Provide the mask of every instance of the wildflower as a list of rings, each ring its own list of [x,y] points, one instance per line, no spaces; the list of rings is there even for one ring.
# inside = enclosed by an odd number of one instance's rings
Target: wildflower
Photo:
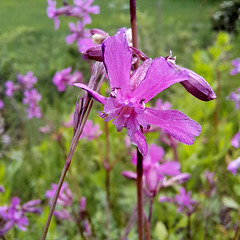
[[[147,155],[143,157],[143,174],[144,182],[146,185],[149,192],[149,195],[155,196],[157,193],[157,188],[160,183],[162,185],[161,186],[165,187],[165,180],[166,182],[165,176],[178,176],[180,173],[180,165],[179,163],[174,161],[170,161],[162,162],[161,164],[158,162],[162,161],[162,160],[164,153],[164,152],[163,148],[152,143],[149,147],[149,151]],[[126,171],[122,172],[123,177],[124,176],[131,179],[136,179],[136,173],[129,171]],[[132,160],[132,164],[137,165],[137,158],[136,154],[133,154]]]
[[[91,120],[87,120],[81,135],[80,138],[80,139],[87,138],[89,142],[90,141],[96,138],[97,138],[101,135],[102,131],[99,130],[99,125],[97,124],[93,125],[93,122]]]
[[[39,118],[41,118],[42,114],[41,112],[41,108],[37,105],[37,102],[41,100],[41,96],[36,89],[30,89],[32,90],[28,90],[24,91],[24,97],[23,102],[24,104],[28,104],[28,109],[27,107],[26,111],[28,114],[28,119],[30,119],[34,117]]]
[[[36,82],[37,82],[37,78],[33,75],[33,72],[29,71],[25,74],[27,75],[24,75],[18,74],[17,77],[18,82],[22,85],[24,89],[31,89]]]
[[[1,99],[0,101],[0,109],[3,109],[4,107],[4,103]]]
[[[57,204],[64,206],[72,206],[73,200],[72,192],[71,191],[68,187],[68,184],[65,182],[64,182],[60,190],[59,195],[57,200]],[[51,184],[52,188],[51,190],[46,191],[45,195],[48,199],[49,197],[49,204],[51,205],[52,200],[57,189],[57,184]]]
[[[239,73],[240,73],[240,58],[236,58],[236,59],[232,61],[232,63],[234,67],[234,69],[232,69],[230,73],[231,75],[235,75]]]
[[[8,97],[12,97],[14,92],[18,89],[18,86],[17,85],[13,85],[15,84],[11,81],[6,81],[5,85],[6,89],[5,93]]]
[[[1,193],[5,192],[5,191],[4,187],[0,185],[0,192],[3,192]]]
[[[63,15],[69,13],[70,13],[70,11],[72,7],[68,5],[60,8],[58,9],[56,8],[57,2],[53,0],[48,0],[47,14],[49,18],[53,19],[54,21],[55,29],[56,31],[59,27],[60,23],[58,16],[61,15]]]
[[[48,125],[44,125],[46,126],[39,127],[39,132],[47,134],[51,132],[51,127]]]
[[[163,129],[183,143],[189,145],[194,143],[194,137],[199,135],[202,127],[196,122],[177,110],[169,110],[163,111],[145,107],[146,103],[159,93],[173,84],[179,82],[189,79],[188,72],[184,70],[180,72],[173,67],[162,57],[151,60],[147,60],[130,76],[130,72],[132,64],[132,53],[129,48],[124,32],[120,31],[112,37],[110,37],[103,42],[102,46],[104,63],[107,71],[112,91],[110,97],[106,98],[86,86],[82,84],[73,84],[76,86],[88,91],[93,98],[104,105],[103,112],[99,115],[107,121],[116,118],[113,122],[119,132],[125,127],[132,143],[138,146],[139,150],[143,155],[147,155],[147,147],[146,140],[139,126],[148,129],[150,124],[156,125]]]
[[[170,110],[171,108],[171,103],[167,102],[163,102],[163,100],[161,99],[157,99],[156,103],[155,104],[155,108],[161,110]]]
[[[175,63],[176,57],[172,58],[172,53],[170,50],[170,54],[169,56],[165,58],[178,72],[187,71],[189,78],[184,81],[180,82],[188,92],[197,98],[203,101],[208,101],[212,100],[216,98],[216,96],[214,92],[210,86],[204,78],[192,71],[188,69],[184,68],[180,66]]]
[[[235,134],[231,141],[231,145],[236,148],[238,148],[240,143],[240,129],[239,132]]]
[[[91,5],[93,2],[93,0],[74,0],[74,6],[71,11],[71,16],[75,16],[82,19],[84,26],[85,24],[89,24],[92,22],[91,18],[89,14],[99,14],[100,10],[99,6],[97,5],[91,6]]]
[[[86,209],[86,197],[81,197],[79,204],[79,211],[80,213],[85,211]]]
[[[81,72],[77,71],[76,71],[72,74],[69,73],[73,70],[71,69],[73,68],[69,67],[65,69],[56,73],[53,78],[53,83],[56,85],[59,92],[65,91],[66,87],[66,85],[70,85],[76,82],[81,82],[83,81],[83,77]]]
[[[35,213],[40,214],[42,211],[34,206],[40,204],[40,200],[36,199],[28,202],[22,205],[22,208],[20,205],[20,199],[17,197],[13,197],[9,206],[6,206],[0,207],[0,216],[2,217],[4,225],[2,229],[0,229],[0,236],[2,236],[6,234],[15,224],[20,230],[25,231],[27,230],[26,227],[29,223],[28,224],[28,219],[25,215],[25,213]]]
[[[66,36],[65,40],[67,44],[71,44],[75,41],[79,41],[83,38],[90,38],[90,31],[88,30],[84,30],[84,26],[82,22],[80,21],[78,21],[76,25],[76,27],[74,23],[70,22],[69,25],[70,30],[71,34],[67,36]]]
[[[238,111],[239,107],[240,97],[240,88],[238,88],[237,87],[236,92],[231,92],[229,96],[228,95],[227,99],[235,102],[235,107]]]
[[[182,186],[179,190],[179,194],[174,197],[176,198],[172,198],[164,196],[160,196],[158,200],[160,201],[158,202],[167,202],[174,203],[177,207],[178,205],[178,212],[184,212],[188,214],[189,215],[191,215],[194,211],[195,210],[194,205],[198,204],[197,203],[195,200],[191,199],[190,194],[191,196],[191,191],[187,192],[186,193],[186,189],[183,187]]]
[[[237,172],[237,170],[240,166],[240,157],[238,157],[238,158],[229,163],[227,169],[229,171],[233,174],[235,175]]]
[[[87,219],[86,218],[83,222],[84,230],[86,234],[87,237],[91,237],[92,234],[91,229],[89,223]]]

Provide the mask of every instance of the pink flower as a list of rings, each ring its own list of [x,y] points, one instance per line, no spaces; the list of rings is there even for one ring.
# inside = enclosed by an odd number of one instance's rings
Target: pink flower
[[[24,75],[18,74],[17,77],[18,82],[22,85],[24,89],[31,89],[33,86],[37,81],[37,77],[36,77],[32,74],[34,73],[30,71],[25,74],[27,75]]]
[[[194,137],[199,135],[202,127],[196,122],[189,118],[184,114],[176,110],[159,110],[147,107],[144,105],[159,93],[175,83],[189,79],[188,71],[178,71],[167,61],[161,57],[153,60],[149,59],[144,62],[138,69],[131,74],[132,58],[132,53],[129,48],[124,31],[120,31],[112,37],[107,38],[102,45],[104,63],[107,71],[112,91],[110,97],[106,98],[86,86],[82,84],[73,84],[76,86],[88,91],[93,98],[103,104],[104,108],[101,117],[105,117],[105,121],[109,121],[115,118],[113,122],[119,132],[125,127],[132,143],[138,146],[139,150],[143,155],[147,155],[147,145],[146,140],[139,126],[148,129],[150,124],[156,125],[164,130],[181,142],[189,145],[194,143]]]
[[[158,163],[162,160],[164,153],[164,152],[163,148],[152,143],[149,147],[149,151],[147,155],[143,157],[143,174],[145,182],[151,195],[155,196],[157,192],[156,191],[158,186],[160,182],[162,183],[164,179],[164,176],[175,176],[180,174],[180,165],[178,162],[170,161],[172,162],[168,162]],[[129,171],[125,171],[122,173],[126,178],[136,179],[136,173],[134,173]],[[137,165],[137,155],[133,154],[132,160],[132,164]]]
[[[181,187],[178,195],[176,195],[174,199],[169,197],[164,196],[160,196],[158,200],[160,201],[158,202],[168,202],[173,203],[178,206],[178,212],[184,212],[190,215],[196,210],[194,209],[196,208],[192,207],[198,203],[190,197],[191,193],[190,191],[188,192],[185,191],[187,190],[183,187]]]
[[[91,18],[89,14],[99,14],[100,10],[99,6],[97,5],[91,6],[94,0],[74,0],[74,7],[72,8],[71,15],[82,19],[84,26],[85,24],[89,24],[92,22]]]
[[[99,125],[97,124],[93,125],[93,122],[91,120],[87,120],[81,135],[80,138],[80,139],[87,138],[89,142],[90,141],[96,138],[97,138],[101,135],[102,131],[99,130]]]
[[[228,95],[227,99],[235,102],[235,107],[238,111],[239,107],[240,97],[240,88],[238,88],[237,87],[236,92],[231,92],[229,96]]]
[[[15,84],[11,81],[6,81],[5,84],[6,89],[5,93],[8,97],[12,97],[14,92],[18,89],[18,86],[17,85],[13,85]]]
[[[236,175],[237,171],[240,166],[240,157],[238,157],[238,158],[229,163],[227,169],[229,171],[233,174]]]
[[[234,69],[232,69],[230,73],[231,75],[235,75],[239,73],[240,73],[240,58],[236,58],[236,59],[232,61],[232,63],[234,67]]]
[[[81,72],[77,71],[76,71],[72,74],[69,73],[72,71],[72,68],[70,67],[67,68],[62,70],[63,71],[59,71],[54,75],[53,79],[53,83],[57,86],[58,91],[61,92],[66,90],[66,85],[71,85],[76,82],[81,82],[83,81],[83,77]]]
[[[239,132],[235,134],[231,141],[231,145],[236,148],[238,148],[240,144],[240,129]]]

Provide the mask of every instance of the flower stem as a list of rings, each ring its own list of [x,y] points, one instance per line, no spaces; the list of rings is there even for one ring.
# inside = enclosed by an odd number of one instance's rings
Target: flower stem
[[[109,238],[110,228],[110,211],[111,207],[110,196],[110,146],[109,133],[109,129],[108,122],[105,122],[105,126],[106,144],[106,164],[107,166],[105,167],[106,173],[105,183],[106,193],[107,208],[106,209],[106,221],[107,235],[107,239],[111,239]]]
[[[238,225],[235,232],[233,240],[238,240],[238,238],[240,230],[240,221],[239,219]],[[240,212],[239,213],[240,215]]]
[[[133,47],[138,49],[138,39],[137,26],[136,9],[136,0],[130,0],[130,17],[132,33],[132,37]],[[137,69],[139,65],[139,61],[137,61],[134,65],[134,69]]]
[[[191,240],[191,218],[190,220],[191,216],[192,215],[187,215],[187,238],[185,239],[190,240]]]
[[[137,197],[138,215],[138,240],[143,240],[143,211],[142,194],[143,194],[142,189],[142,185],[143,167],[143,157],[139,150],[137,148]]]

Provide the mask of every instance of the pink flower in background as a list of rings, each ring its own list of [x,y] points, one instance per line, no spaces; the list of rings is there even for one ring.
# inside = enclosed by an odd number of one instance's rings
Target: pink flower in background
[[[38,199],[29,201],[21,206],[20,205],[20,199],[17,197],[13,197],[10,204],[5,206],[0,206],[0,215],[2,218],[3,227],[1,228],[0,229],[0,236],[2,236],[6,234],[10,229],[16,225],[18,229],[22,230],[23,231],[27,231],[26,226],[28,226],[28,219],[25,215],[26,212],[31,213],[35,213],[40,214],[41,212],[40,208],[36,208],[36,205],[40,204],[40,200]]]
[[[173,176],[173,177],[177,176],[181,174],[180,169],[180,165],[178,162],[174,161],[167,161],[160,163],[162,164],[158,163],[163,160],[162,159],[164,154],[164,152],[163,148],[154,144],[150,144],[152,145],[149,145],[149,151],[147,155],[143,157],[143,171],[144,183],[146,184],[147,188],[150,191],[149,195],[154,196],[157,194],[157,188],[160,183],[164,187],[166,186],[164,185],[166,181],[165,176]],[[131,179],[136,179],[136,173],[134,172],[129,171],[125,171],[121,173],[124,176]],[[132,164],[136,166],[137,164],[137,156],[135,152],[132,157]],[[174,182],[177,183],[177,181]]]
[[[171,108],[171,103],[169,102],[163,102],[163,100],[161,99],[157,99],[155,104],[155,108],[161,110],[170,110]]]
[[[231,75],[235,75],[239,73],[240,73],[240,58],[236,58],[236,59],[232,61],[232,63],[234,67],[234,69],[232,69],[230,73]]]
[[[79,42],[81,39],[86,38],[90,38],[91,36],[90,31],[86,29],[84,29],[84,26],[82,22],[80,21],[78,21],[76,25],[70,21],[69,26],[71,34],[67,36],[66,36],[65,40],[67,44],[71,44],[75,41]]]
[[[41,112],[41,108],[37,105],[37,102],[41,100],[41,96],[36,89],[30,89],[32,90],[28,90],[24,91],[24,95],[23,102],[24,104],[28,104],[28,109],[27,107],[26,111],[28,114],[28,119],[30,119],[34,117],[39,118],[41,118],[42,114]]]
[[[229,163],[227,169],[229,171],[233,174],[235,175],[236,174],[238,169],[240,166],[240,157],[238,157],[238,158]]]
[[[73,198],[71,190],[68,187],[68,185],[65,181],[62,186],[57,200],[57,204],[67,207],[65,206],[72,206],[73,202]],[[45,195],[49,200],[49,205],[51,205],[52,200],[57,189],[57,184],[51,183],[52,189],[47,191],[46,191]]]
[[[49,18],[54,20],[55,29],[56,31],[59,27],[60,23],[58,16],[66,14],[70,14],[70,12],[72,8],[72,7],[68,5],[60,8],[58,9],[56,8],[57,2],[53,0],[48,0],[47,15]]]
[[[83,82],[83,77],[81,72],[77,71],[76,71],[72,74],[69,73],[72,71],[72,68],[70,67],[67,68],[62,70],[56,73],[53,78],[53,82],[57,87],[58,91],[61,92],[66,90],[66,85],[71,85],[76,82]]]
[[[196,122],[189,118],[184,114],[176,110],[159,110],[147,107],[144,105],[160,92],[164,90],[175,83],[183,81],[189,78],[187,70],[179,72],[174,68],[162,57],[151,60],[147,60],[135,71],[131,75],[132,57],[132,53],[129,48],[124,31],[120,31],[112,37],[107,38],[102,45],[104,62],[109,79],[112,91],[110,97],[106,98],[89,88],[83,84],[73,84],[88,91],[93,98],[103,104],[104,108],[101,117],[105,117],[105,121],[109,121],[115,118],[113,123],[119,132],[125,127],[132,143],[138,146],[139,150],[143,155],[147,155],[147,145],[146,140],[139,126],[148,129],[150,124],[159,126],[178,140],[185,144],[194,144],[194,137],[199,135],[202,127]]]
[[[99,130],[99,125],[97,124],[93,125],[93,122],[91,120],[87,120],[81,135],[80,138],[80,139],[87,138],[89,142],[90,141],[94,139],[99,137],[102,133],[103,132]]]
[[[1,99],[0,101],[0,109],[3,109],[4,107],[4,103]]]
[[[228,95],[227,99],[235,102],[235,106],[237,110],[239,109],[240,95],[240,88],[238,88],[237,87],[236,92],[231,92],[229,96]]]
[[[231,141],[231,145],[236,148],[238,148],[240,143],[240,130],[239,132],[235,134]]]
[[[13,85],[15,84],[11,81],[6,81],[5,84],[6,89],[5,93],[8,97],[12,97],[14,92],[17,90],[18,90],[18,86],[17,85]]]
[[[190,194],[191,196],[191,191],[187,192],[186,193],[186,189],[183,187],[182,186],[179,190],[179,194],[175,196],[175,198],[174,199],[169,197],[164,196],[160,196],[158,200],[160,201],[158,202],[165,202],[174,203],[177,207],[178,205],[178,212],[183,212],[187,214],[187,215],[191,215],[195,210],[194,205],[198,204],[196,203],[198,202],[192,199],[191,200]]]
[[[98,5],[91,6],[94,0],[74,0],[74,5],[71,12],[71,15],[79,18],[82,20],[84,25],[86,24],[90,24],[92,21],[90,14],[98,14],[100,13],[100,9]]]
[[[33,72],[29,71],[25,74],[27,75],[24,75],[18,74],[17,77],[18,82],[22,85],[24,89],[31,89],[33,86],[37,81],[37,76],[36,78],[33,74]]]

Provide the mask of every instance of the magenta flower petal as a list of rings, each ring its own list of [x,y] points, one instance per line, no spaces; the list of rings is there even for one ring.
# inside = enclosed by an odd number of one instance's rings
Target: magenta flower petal
[[[174,176],[180,174],[180,170],[181,166],[179,162],[173,161],[169,162],[166,162],[160,165],[159,164],[158,170],[161,174],[165,175]]]
[[[129,171],[123,171],[122,174],[124,177],[129,178],[135,180],[137,179],[137,174],[135,172]]]
[[[113,37],[110,37],[105,40],[102,45],[102,49],[104,58],[104,62],[108,75],[110,83],[110,85],[113,90],[116,89],[121,89],[122,91],[123,96],[126,97],[130,92],[129,86],[130,78],[130,73],[132,62],[132,54],[128,46],[124,32],[121,31],[116,33]]]
[[[229,163],[227,169],[229,171],[233,174],[236,175],[237,171],[240,166],[240,157],[238,157],[238,158]]]
[[[175,83],[183,81],[189,79],[189,77],[187,71],[178,72],[177,70],[172,67],[170,63],[169,63],[162,57],[153,60],[152,63],[148,69],[147,73],[145,78],[132,94],[131,97],[137,102],[144,98],[144,102],[146,103],[159,93],[161,92]]]
[[[75,86],[81,88],[85,90],[97,101],[103,104],[106,104],[106,98],[98,93],[91,89],[87,86],[83,84],[79,83],[74,83],[76,84],[72,84]]]
[[[201,125],[186,116],[186,115],[179,111],[175,110],[166,110],[164,111],[148,108],[147,107],[144,113],[144,116],[147,122],[154,125],[158,126],[167,132],[179,141],[185,144],[190,145],[194,143],[194,137],[199,135],[201,131]]]
[[[131,136],[129,136],[132,143],[137,146],[142,155],[145,156],[147,155],[148,148],[145,137],[144,136],[141,130],[138,130],[136,133]]]

